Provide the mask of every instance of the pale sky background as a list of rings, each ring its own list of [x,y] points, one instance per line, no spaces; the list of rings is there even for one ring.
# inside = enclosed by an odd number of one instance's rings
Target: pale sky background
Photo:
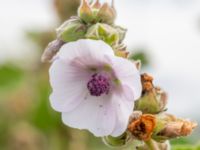
[[[200,19],[200,0],[116,0],[116,6],[118,14],[117,24],[122,25],[128,29],[128,33],[126,39],[126,43],[130,49],[141,47],[141,46],[147,49],[147,53],[151,56],[151,68],[146,68],[144,71],[152,74],[155,78],[155,82],[166,90],[169,96],[169,105],[168,103],[169,112],[175,113],[177,115],[195,119],[200,119],[200,54],[200,28],[198,22]],[[25,38],[24,33],[27,30],[33,29],[40,30],[50,29],[55,26],[57,19],[53,11],[52,0],[0,0],[0,63],[13,59],[24,60],[34,58],[37,50],[34,50],[34,46]]]

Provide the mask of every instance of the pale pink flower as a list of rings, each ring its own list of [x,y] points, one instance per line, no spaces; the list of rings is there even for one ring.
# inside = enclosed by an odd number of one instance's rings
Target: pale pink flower
[[[133,111],[134,101],[140,97],[142,88],[141,86],[140,75],[134,63],[126,59],[115,56],[111,47],[102,41],[92,40],[80,40],[68,43],[62,46],[56,57],[50,69],[50,81],[53,91],[50,97],[52,107],[57,111],[62,112],[62,119],[65,124],[71,127],[81,129],[86,129],[93,133],[96,136],[108,136],[106,135],[118,136],[122,134],[127,128],[129,117]]]

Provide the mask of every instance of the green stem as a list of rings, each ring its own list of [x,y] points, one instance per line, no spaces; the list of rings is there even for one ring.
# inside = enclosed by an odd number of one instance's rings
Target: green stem
[[[148,150],[159,150],[159,148],[157,144],[156,145],[156,141],[155,143],[151,138],[150,140],[145,142],[145,143],[148,148]]]

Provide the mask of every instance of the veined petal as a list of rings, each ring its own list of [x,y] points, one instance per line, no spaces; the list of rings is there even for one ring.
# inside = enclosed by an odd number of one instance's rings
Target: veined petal
[[[79,68],[74,67],[69,64],[66,63],[61,60],[58,59],[53,62],[49,72],[50,74],[50,81],[52,88],[53,86],[53,91],[50,97],[50,101],[53,108],[58,111],[62,112],[66,112],[72,110],[77,106],[83,101],[85,93],[87,92],[87,90],[86,86],[88,78],[88,74],[82,70],[80,72]]]
[[[112,106],[112,101],[110,101],[108,96],[107,95],[99,97],[89,96],[77,107],[77,108],[70,112],[66,113],[62,113],[62,119],[65,124],[71,127],[77,128],[80,129],[86,129],[88,130],[96,136],[99,137],[106,136],[111,134],[115,126],[116,117],[114,108]]]
[[[113,68],[118,79],[120,80],[121,84],[126,85],[134,91],[134,100],[138,99],[141,96],[142,88],[140,76],[140,74],[138,70],[135,65],[135,64],[128,60],[120,57],[110,57],[112,62],[112,68]]]

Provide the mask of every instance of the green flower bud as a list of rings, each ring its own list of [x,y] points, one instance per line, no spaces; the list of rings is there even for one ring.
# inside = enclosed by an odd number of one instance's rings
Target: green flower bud
[[[118,45],[119,39],[119,33],[116,29],[109,25],[101,23],[97,23],[97,24],[91,26],[88,30],[85,36],[90,39],[102,40],[108,44],[112,46],[116,45],[117,43]]]
[[[144,113],[156,114],[161,112],[165,110],[164,107],[165,109],[166,101],[165,103],[166,99],[165,97],[166,97],[164,92],[158,91],[157,90],[154,92],[150,92],[143,95],[140,99],[135,102],[135,110],[140,110]]]
[[[144,113],[157,114],[161,112],[165,111],[165,107],[167,103],[167,98],[166,93],[159,88],[155,88],[153,85],[152,80],[153,82],[153,78],[146,74],[144,74],[141,76],[143,88],[143,93],[141,98],[135,102],[135,110],[139,110],[143,112]]]
[[[58,39],[60,39],[65,42],[76,41],[76,40],[84,38],[87,30],[87,28],[80,20],[76,19],[72,18],[74,19],[71,19],[65,22],[57,29],[57,33]]]
[[[94,19],[92,9],[88,3],[88,1],[86,0],[82,0],[81,4],[78,10],[78,15],[84,22],[89,23],[93,22]]]
[[[129,133],[125,133],[120,136],[118,137],[107,136],[102,138],[103,141],[105,145],[109,146],[110,147],[114,147],[112,148],[116,147],[120,147],[124,146],[129,143],[131,139],[130,138],[128,134]]]
[[[98,14],[97,15],[97,19],[98,17],[100,21],[105,23],[112,24],[113,24],[116,18],[116,12],[114,8],[109,6],[109,5],[108,3],[104,3],[100,9],[99,10]]]
[[[114,28],[118,31],[119,35],[119,40],[120,44],[124,39],[127,31],[127,29],[125,29],[119,26],[114,26]]]
[[[85,23],[90,24],[94,24],[98,22],[110,24],[113,24],[116,17],[116,12],[113,6],[114,4],[111,6],[110,7],[108,3],[104,3],[102,6],[99,2],[99,0],[96,0],[93,4],[89,4],[87,0],[82,0],[81,4],[78,10],[78,15]]]

